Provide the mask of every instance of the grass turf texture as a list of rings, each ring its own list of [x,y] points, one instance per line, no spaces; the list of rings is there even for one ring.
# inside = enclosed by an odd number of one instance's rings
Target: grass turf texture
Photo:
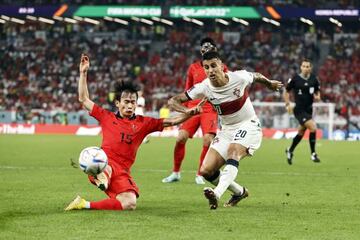
[[[194,179],[201,148],[201,139],[195,139],[188,142],[186,158],[184,162],[181,182],[169,184],[161,184],[161,179],[169,174],[172,166],[172,154],[175,138],[152,138],[149,144],[144,144],[139,150],[132,174],[140,189],[137,211],[78,211],[64,212],[63,208],[78,194],[89,200],[100,200],[106,196],[88,182],[86,177],[81,171],[70,166],[70,158],[77,158],[80,151],[87,146],[100,145],[101,138],[97,137],[60,136],[42,135],[33,136],[19,135],[0,135],[0,239],[201,239],[223,239],[227,238],[248,239],[360,239],[360,227],[359,142],[341,142],[319,141],[317,147],[322,164],[311,163],[308,141],[302,141],[295,152],[294,162],[292,166],[287,165],[284,150],[290,144],[290,140],[264,140],[261,147],[252,158],[246,158],[240,164],[237,181],[249,188],[250,196],[234,208],[223,208],[222,204],[228,199],[230,194],[226,193],[221,200],[221,204],[216,211],[210,211],[202,192],[203,187],[195,184]]]

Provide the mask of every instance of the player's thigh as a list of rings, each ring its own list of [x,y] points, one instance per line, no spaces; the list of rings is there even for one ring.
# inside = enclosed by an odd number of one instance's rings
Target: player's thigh
[[[231,143],[229,146],[228,150],[228,154],[227,154],[229,159],[233,159],[238,161],[247,156],[248,154],[248,148],[240,144],[236,143]]]
[[[312,119],[312,113],[308,112],[304,110],[294,110],[294,115],[297,120],[298,120],[299,124],[304,126],[306,122]]]
[[[207,176],[211,176],[224,165],[225,161],[223,157],[217,152],[217,150],[210,148],[207,153],[200,169],[200,174],[206,177]]]
[[[116,199],[121,202],[121,204],[124,210],[135,210],[136,206],[136,202],[137,198],[136,194],[132,191],[128,191],[130,192],[125,192],[117,194]]]
[[[192,117],[186,121],[180,126],[180,130],[183,130],[187,131],[189,136],[188,137],[192,138],[193,136],[196,132],[200,125],[200,116],[198,115]]]
[[[228,150],[227,154],[231,154],[227,157],[234,157],[237,161],[244,157],[248,155],[252,156],[256,150],[260,147],[262,140],[262,131],[260,123],[257,119],[255,120],[250,120],[246,121],[242,124],[235,130],[233,132],[231,143]],[[245,147],[246,151],[245,155],[243,151]]]
[[[203,135],[208,134],[215,134],[217,133],[218,125],[218,117],[216,113],[201,113],[200,116],[200,124]]]
[[[308,120],[304,123],[304,125],[305,127],[311,131],[315,131],[316,129],[316,124],[314,120],[312,119]]]

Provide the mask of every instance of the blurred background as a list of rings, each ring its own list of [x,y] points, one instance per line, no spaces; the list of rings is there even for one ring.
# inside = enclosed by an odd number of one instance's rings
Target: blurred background
[[[97,124],[83,109],[77,99],[78,65],[81,53],[86,53],[90,56],[91,66],[88,76],[89,91],[93,100],[108,109],[112,109],[114,83],[123,80],[135,81],[141,84],[146,102],[146,115],[159,116],[159,111],[171,96],[184,90],[188,65],[200,58],[199,43],[203,37],[210,36],[217,42],[224,62],[231,70],[243,69],[260,72],[266,76],[286,83],[289,78],[299,72],[299,66],[303,58],[309,58],[314,66],[313,72],[318,76],[321,84],[322,103],[315,105],[315,119],[321,128],[322,138],[360,140],[360,28],[359,1],[304,1],[288,0],[266,1],[210,1],[145,0],[127,1],[87,1],[77,0],[67,4],[62,1],[16,1],[3,0],[0,7],[0,133],[38,133],[37,129],[45,127],[52,133],[58,129],[75,129],[79,126]],[[258,85],[252,85],[250,95],[265,129],[271,130],[268,137],[277,138],[292,137],[286,134],[297,125],[293,117],[286,114],[281,93],[273,93]]]

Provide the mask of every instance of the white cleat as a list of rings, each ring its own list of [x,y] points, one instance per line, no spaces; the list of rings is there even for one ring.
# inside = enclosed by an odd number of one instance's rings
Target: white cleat
[[[196,175],[195,179],[195,183],[199,185],[204,185],[205,183],[205,182],[204,178],[200,175]]]
[[[163,183],[170,183],[180,181],[181,176],[180,173],[181,172],[173,172],[172,174],[167,177],[163,179],[162,180]]]

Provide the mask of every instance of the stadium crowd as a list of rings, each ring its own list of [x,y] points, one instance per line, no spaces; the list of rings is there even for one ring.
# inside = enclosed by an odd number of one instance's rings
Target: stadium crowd
[[[266,23],[256,22],[246,26],[240,25],[224,27],[215,24],[202,27],[182,21],[171,27],[160,25],[149,26],[144,24],[135,23],[125,27],[103,21],[100,25],[58,23],[50,25],[36,23],[18,24],[6,24],[1,26],[0,63],[0,110],[16,110],[26,112],[36,109],[67,111],[76,111],[82,109],[77,100],[77,84],[79,55],[84,52],[89,54],[91,59],[91,69],[89,75],[89,90],[96,96],[95,101],[110,108],[112,95],[106,95],[107,90],[112,88],[116,81],[132,79],[141,83],[146,97],[148,111],[158,111],[171,95],[183,91],[187,68],[198,57],[198,41],[205,35],[213,37],[219,44],[224,62],[232,69],[244,68],[248,70],[261,72],[265,75],[285,82],[299,70],[299,60],[304,57],[311,59],[321,82],[322,100],[326,102],[335,102],[340,110],[345,106],[350,106],[352,115],[360,115],[360,39],[358,34],[343,34],[332,26],[321,28],[309,27],[300,23],[286,23],[292,26],[278,28]],[[281,93],[272,93],[257,85],[255,91],[251,91],[253,101],[282,101]],[[322,57],[321,46],[328,42],[328,54]]]

